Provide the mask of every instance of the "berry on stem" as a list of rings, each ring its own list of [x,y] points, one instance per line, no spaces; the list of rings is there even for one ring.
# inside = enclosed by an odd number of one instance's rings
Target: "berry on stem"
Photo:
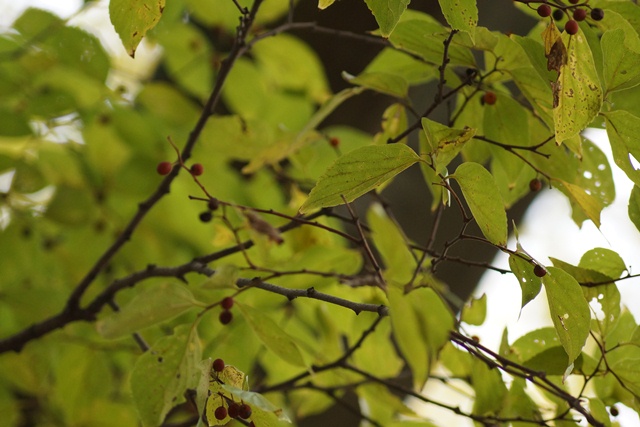
[[[563,19],[564,15],[564,14],[563,10],[559,9],[555,9],[553,13],[553,18],[555,21],[559,21]]]
[[[534,268],[534,274],[538,277],[544,277],[547,273],[546,269],[542,266],[538,264],[536,264]]]
[[[535,178],[530,181],[529,186],[531,192],[538,192],[542,187],[542,183],[539,179]]]
[[[234,303],[234,301],[232,297],[226,297],[222,300],[221,305],[221,307],[225,310],[229,310],[233,307]]]
[[[231,402],[233,403],[230,403],[228,409],[228,413],[229,417],[233,418],[237,418],[239,416],[240,412],[240,408],[241,408],[239,404],[235,402]]]
[[[330,145],[335,148],[339,146],[340,145],[340,141],[339,138],[335,137],[331,137],[329,141]]]
[[[575,9],[573,13],[573,18],[574,20],[579,22],[584,20],[587,16],[587,11],[584,9]]]
[[[214,371],[217,372],[221,372],[224,370],[225,364],[223,360],[219,358],[217,359],[215,359],[212,365]]]
[[[615,417],[617,417],[619,415],[619,411],[617,407],[615,406],[611,406],[610,409],[610,414]]]
[[[225,325],[229,324],[232,320],[233,319],[233,315],[230,311],[226,310],[225,310],[221,312],[219,316],[219,320],[221,323],[221,324]]]
[[[214,198],[210,198],[207,204],[208,209],[212,211],[216,211],[219,207],[219,203],[218,199]]]
[[[164,162],[160,162],[157,166],[157,170],[158,174],[162,175],[166,175],[170,173],[172,169],[172,165],[171,163],[167,161],[162,161]]]
[[[240,411],[239,416],[244,419],[247,419],[251,417],[252,412],[251,408],[248,404],[244,403],[240,406]]]
[[[200,221],[206,223],[211,221],[213,217],[213,215],[211,211],[206,211],[201,213],[200,213],[199,217]]]
[[[497,99],[496,93],[489,91],[484,94],[483,99],[484,103],[488,105],[493,105],[496,103]]]
[[[537,12],[540,17],[547,17],[551,15],[552,11],[550,6],[546,4],[542,4],[537,8]]]
[[[222,420],[226,418],[227,416],[227,410],[224,406],[220,406],[215,410],[214,414],[216,419],[218,420]]]
[[[202,164],[198,163],[196,163],[191,166],[190,171],[193,176],[198,176],[202,175],[204,170]]]
[[[577,21],[575,20],[569,20],[565,25],[565,31],[570,35],[574,35],[578,32],[579,26]]]
[[[599,21],[603,19],[604,17],[604,12],[602,9],[598,8],[593,8],[590,14],[592,19],[596,21]]]
[[[574,4],[580,3],[578,2],[581,0],[569,0],[569,3]]]

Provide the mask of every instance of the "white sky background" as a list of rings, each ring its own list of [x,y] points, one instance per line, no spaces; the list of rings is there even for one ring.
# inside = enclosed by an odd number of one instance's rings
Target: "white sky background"
[[[614,165],[604,130],[589,130],[587,136],[595,142],[608,154],[613,170],[617,193],[615,202],[602,212],[600,231],[589,221],[585,222],[581,229],[571,220],[571,210],[568,200],[558,191],[544,188],[531,205],[518,229],[521,243],[525,250],[545,266],[550,264],[548,255],[576,265],[586,251],[598,247],[608,248],[618,252],[632,273],[640,272],[640,234],[628,218],[627,206],[632,184],[624,174]],[[486,292],[488,299],[488,319],[482,327],[465,329],[470,333],[478,335],[484,345],[497,350],[504,326],[509,325],[509,339],[511,343],[519,336],[545,325],[551,325],[543,290],[539,296],[520,312],[521,291],[517,281],[512,274],[503,275],[489,270],[484,276],[475,294],[479,296]],[[99,36],[110,53],[117,55],[116,68],[123,72],[143,72],[146,67],[138,68],[138,64],[145,62],[145,58],[156,57],[158,52],[152,52],[141,45],[135,60],[128,58],[106,16],[107,3],[103,1],[81,17],[85,24],[78,25]],[[6,29],[26,7],[32,6],[54,11],[64,18],[70,18],[82,5],[82,0],[0,0],[0,29]],[[640,319],[640,278],[621,281],[618,285],[622,301],[634,315],[635,319]],[[442,425],[473,425],[458,417],[450,418],[451,412],[439,410],[429,405],[421,408],[420,412]],[[640,425],[640,421],[634,412],[620,407],[622,414],[618,419],[624,427]],[[446,401],[445,392],[450,393],[449,388],[429,387],[428,393]],[[508,256],[500,253],[493,264],[499,267],[508,269]],[[511,239],[508,246],[515,249],[515,240]]]

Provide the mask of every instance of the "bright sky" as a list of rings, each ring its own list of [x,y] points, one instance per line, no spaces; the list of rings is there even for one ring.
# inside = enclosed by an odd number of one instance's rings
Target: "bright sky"
[[[609,248],[619,253],[632,273],[640,271],[640,234],[627,217],[627,204],[632,184],[613,163],[605,132],[601,130],[591,130],[586,134],[606,152],[613,168],[617,195],[614,204],[603,211],[600,231],[590,222],[585,222],[580,230],[571,219],[571,212],[568,200],[556,190],[543,190],[528,210],[519,228],[520,242],[528,253],[546,265],[550,264],[546,254],[575,265],[586,251],[598,247]],[[488,297],[488,319],[481,328],[468,328],[469,332],[478,335],[486,346],[497,349],[504,326],[509,325],[510,342],[530,331],[551,323],[546,306],[544,291],[520,313],[518,303],[521,299],[520,287],[514,276],[488,271],[483,278],[476,292],[478,296],[486,293]],[[54,11],[64,18],[71,17],[82,5],[82,0],[26,0],[22,1],[0,0],[0,28],[6,28],[29,5]],[[118,53],[120,68],[132,66],[134,61],[126,57],[117,42],[113,29],[105,18],[105,1],[85,17],[91,24],[82,27],[103,33],[101,38],[111,53]],[[637,319],[640,319],[640,304],[634,303],[640,300],[640,279],[630,279],[619,283],[622,300]],[[634,412],[621,407],[622,415],[617,419],[625,426],[640,426],[640,421]],[[438,411],[432,407],[427,407],[423,414],[442,423],[450,413]],[[494,262],[496,266],[508,269],[508,257],[500,253]],[[437,387],[429,391],[440,397],[444,391]],[[449,425],[462,425],[460,418],[454,418]],[[142,49],[136,56],[140,63],[144,54]],[[508,246],[515,249],[515,242],[512,238]]]

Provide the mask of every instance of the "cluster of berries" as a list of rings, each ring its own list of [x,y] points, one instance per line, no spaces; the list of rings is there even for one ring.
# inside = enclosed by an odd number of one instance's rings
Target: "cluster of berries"
[[[215,418],[221,421],[228,417],[235,419],[239,418],[247,420],[252,416],[252,410],[250,406],[243,402],[240,403],[231,401],[231,402],[226,403],[224,398],[221,405],[215,409],[214,414]],[[212,366],[214,372],[219,373],[223,371],[225,367],[225,362],[221,359],[215,359]],[[250,427],[256,427],[252,420],[249,424]]]
[[[562,20],[565,14],[569,15],[569,10],[573,9],[572,16],[565,25],[565,30],[568,34],[573,35],[577,33],[579,28],[578,22],[585,20],[587,17],[588,13],[586,9],[573,6],[561,9],[559,8],[553,11],[550,5],[545,0],[537,9],[538,16],[547,17],[553,14],[553,18],[557,21]],[[590,8],[590,17],[595,21],[601,21],[604,17],[604,11],[600,8]],[[580,0],[569,0],[569,3],[574,5],[578,4]]]
[[[234,306],[234,301],[232,297],[225,297],[220,303],[223,310],[219,316],[219,320],[221,324],[225,325],[231,322],[233,318],[233,313],[229,310]]]

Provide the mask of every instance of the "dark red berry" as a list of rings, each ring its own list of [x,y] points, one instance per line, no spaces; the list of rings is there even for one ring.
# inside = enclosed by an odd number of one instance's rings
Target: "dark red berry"
[[[226,310],[224,311],[222,311],[219,316],[219,320],[221,323],[221,324],[225,325],[231,322],[233,318],[233,316],[231,312]]]
[[[208,209],[212,211],[216,211],[219,207],[219,203],[218,199],[214,198],[210,198],[207,204]]]
[[[617,407],[615,406],[611,406],[610,409],[610,414],[615,417],[617,417],[619,415],[619,411]]]
[[[559,9],[555,9],[553,13],[553,19],[556,21],[561,21],[563,18],[565,14],[564,14],[563,10]]]
[[[478,343],[480,342],[480,338],[476,335],[474,335],[470,338],[474,341]]]
[[[172,165],[170,162],[165,161],[161,162],[157,165],[157,170],[158,174],[162,175],[166,175],[170,173],[172,169]]]
[[[340,141],[339,138],[335,137],[331,137],[329,141],[330,145],[335,148],[339,146],[340,145]]]
[[[579,28],[578,22],[574,20],[569,20],[565,25],[565,31],[570,35],[574,35],[578,32]]]
[[[232,297],[226,297],[222,300],[221,305],[221,307],[225,310],[229,310],[233,307],[234,303],[234,301]]]
[[[536,264],[534,268],[534,274],[538,277],[544,277],[547,273],[546,269],[542,266],[538,264]]]
[[[233,418],[237,418],[239,416],[240,412],[240,408],[241,408],[239,404],[235,402],[231,402],[233,403],[230,403],[228,409],[228,413],[229,417]]]
[[[215,359],[212,365],[214,371],[217,372],[221,372],[224,370],[225,364],[223,360],[219,358],[217,359]]]
[[[243,403],[240,407],[240,411],[239,416],[244,419],[247,419],[251,417],[252,411],[250,406],[246,404]]]
[[[249,427],[255,427],[255,425],[253,421],[251,421],[248,426]]]
[[[531,192],[539,192],[542,187],[542,183],[539,179],[535,178],[530,181],[529,186]]]
[[[212,212],[210,211],[204,211],[206,212],[202,212],[199,216],[200,221],[206,223],[211,221],[213,216]]]
[[[227,410],[224,406],[220,406],[215,410],[214,414],[216,419],[218,420],[222,420],[226,418],[227,416]]]
[[[587,11],[584,9],[575,9],[573,13],[573,18],[574,20],[579,22],[584,20],[587,16]]]
[[[537,8],[537,12],[540,17],[547,17],[551,15],[552,11],[550,6],[546,4],[542,4]]]
[[[192,165],[190,169],[191,174],[195,176],[199,176],[202,175],[204,170],[202,164],[198,163],[196,163]]]
[[[581,0],[569,0],[569,3],[574,4],[580,3],[578,2]]]
[[[604,12],[602,9],[598,8],[593,8],[590,14],[592,19],[596,21],[599,21],[603,19],[604,17]]]
[[[484,104],[490,105],[494,105],[497,100],[497,96],[496,95],[494,92],[489,91],[485,93],[483,97]]]

